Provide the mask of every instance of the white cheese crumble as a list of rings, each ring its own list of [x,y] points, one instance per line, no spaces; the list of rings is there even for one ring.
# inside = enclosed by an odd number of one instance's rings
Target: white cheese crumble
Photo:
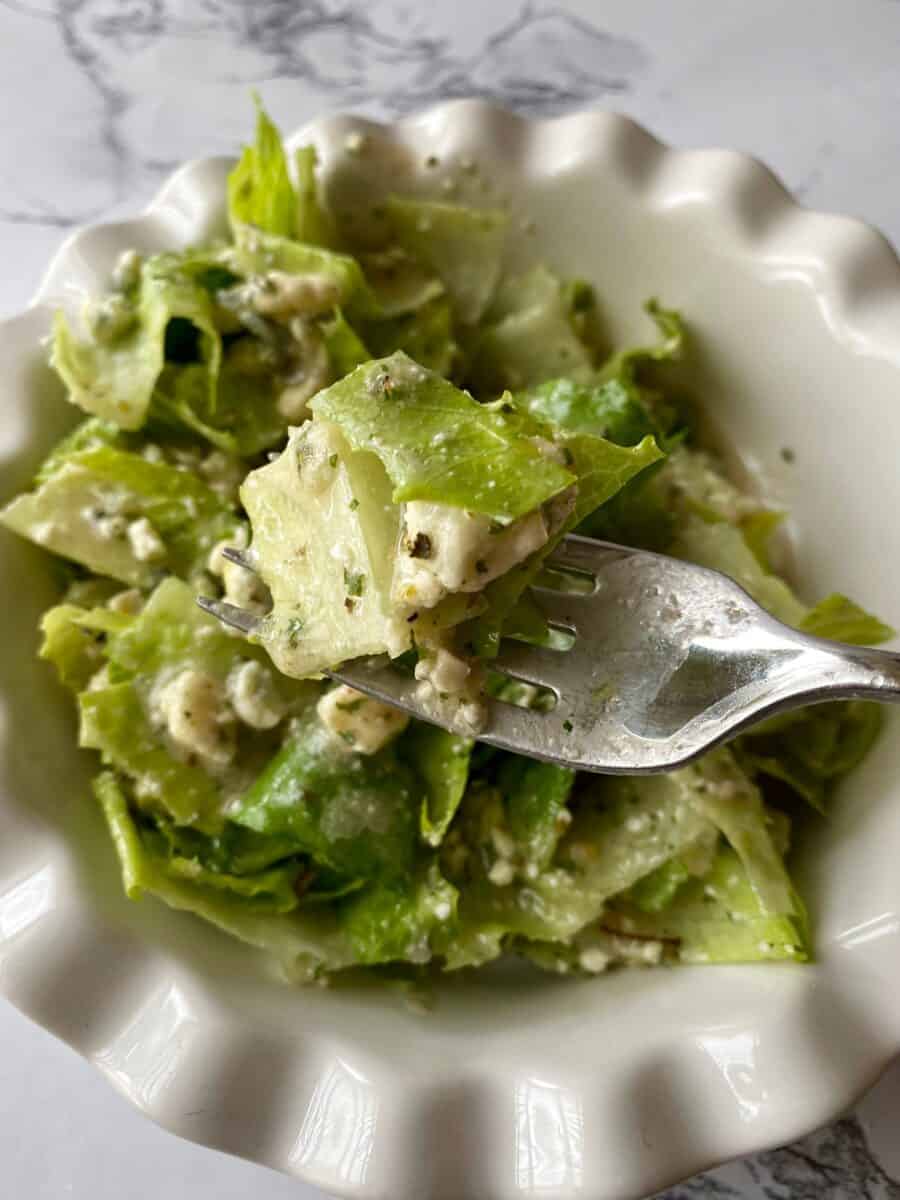
[[[115,593],[107,602],[107,606],[111,611],[127,615],[135,615],[140,612],[143,606],[143,598],[141,593],[136,587]]]
[[[222,580],[225,599],[236,606],[255,613],[265,613],[268,601],[267,590],[264,583],[255,573],[224,557],[223,551],[227,548],[246,549],[248,537],[246,527],[238,526],[233,535],[215,544],[208,555],[207,562],[207,569]]]
[[[285,714],[286,707],[276,690],[272,671],[255,660],[249,660],[240,664],[231,671],[226,682],[227,695],[239,720],[253,729],[262,730],[271,729],[281,721]]]
[[[275,269],[247,284],[252,305],[261,315],[274,317],[315,316],[331,311],[337,304],[340,298],[339,288],[333,279],[321,273],[292,274]]]
[[[515,868],[509,860],[500,858],[494,863],[488,872],[488,879],[494,886],[503,887],[510,885],[514,881],[515,875]]]
[[[342,684],[326,693],[317,703],[317,715],[326,729],[353,751],[363,754],[374,754],[405,729],[409,721],[408,715],[392,707],[365,695],[346,685]]]
[[[188,667],[160,689],[152,706],[164,722],[172,742],[186,754],[195,756],[205,765],[214,767],[227,765],[234,757],[233,714],[226,700],[223,687],[208,674]]]
[[[129,522],[127,530],[128,539],[135,558],[140,562],[149,562],[158,561],[166,556],[166,547],[156,530],[145,516]]]
[[[437,650],[436,655],[421,658],[416,665],[414,673],[416,679],[420,681],[428,681],[437,692],[449,694],[461,693],[465,687],[471,673],[471,666],[462,658],[442,647]]]
[[[392,590],[395,602],[408,606],[433,607],[449,592],[477,592],[545,544],[550,533],[542,512],[531,513],[505,526],[499,526],[487,516],[447,505],[414,500],[404,507],[404,532],[399,549]]]
[[[584,970],[590,973],[601,973],[608,967],[610,960],[609,955],[604,951],[598,947],[592,947],[580,952],[578,960],[579,966]]]

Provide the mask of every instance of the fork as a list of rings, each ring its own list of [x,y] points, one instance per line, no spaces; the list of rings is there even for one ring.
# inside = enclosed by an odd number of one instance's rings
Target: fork
[[[545,690],[553,705],[546,711],[493,699],[480,740],[510,751],[580,770],[614,774],[651,774],[678,768],[757,722],[798,707],[838,699],[900,700],[900,655],[815,638],[787,626],[762,609],[738,584],[720,572],[662,555],[569,534],[546,560],[562,586],[532,585],[531,590],[552,629],[567,635],[556,649],[503,639],[498,655],[486,664],[501,675]],[[325,674],[421,719],[460,732],[451,718],[426,711],[414,680],[393,667],[386,655],[349,661]],[[228,603],[199,596],[198,604],[225,624],[251,636],[260,618]],[[224,552],[230,560],[252,571],[252,562],[238,549]]]

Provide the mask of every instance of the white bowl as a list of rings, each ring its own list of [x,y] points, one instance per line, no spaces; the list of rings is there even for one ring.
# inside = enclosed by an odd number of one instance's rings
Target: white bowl
[[[802,849],[798,877],[812,909],[817,964],[634,971],[582,983],[504,973],[449,986],[432,1015],[416,1016],[379,991],[293,990],[268,978],[257,956],[193,918],[124,898],[111,845],[86,790],[92,763],[75,749],[72,707],[47,668],[35,661],[37,618],[53,596],[46,564],[31,548],[4,535],[0,549],[5,592],[0,693],[0,979],[12,1003],[86,1055],[139,1109],[185,1137],[267,1163],[345,1197],[638,1197],[714,1163],[795,1138],[846,1109],[900,1048],[900,744],[893,721],[871,756],[843,787],[832,816],[817,823]],[[479,103],[461,101],[386,128],[341,116],[317,122],[292,139],[318,145],[332,200],[389,189],[433,191],[448,174],[486,203],[503,196],[535,229],[515,237],[514,258],[535,257],[596,282],[615,343],[647,333],[640,303],[653,294],[684,311],[696,336],[695,388],[744,461],[793,513],[797,577],[810,596],[843,589],[889,620],[900,618],[900,562],[889,539],[900,500],[900,264],[881,237],[854,221],[802,211],[763,167],[733,152],[673,152],[623,117],[596,113],[534,123]],[[3,492],[20,488],[52,441],[74,418],[42,361],[52,309],[103,285],[121,248],[157,249],[198,240],[221,225],[227,160],[213,159],[184,166],[139,219],[78,232],[59,252],[31,309],[0,327]],[[345,135],[353,128],[368,134],[362,154],[348,154]],[[480,175],[458,169],[468,157],[483,167]]]

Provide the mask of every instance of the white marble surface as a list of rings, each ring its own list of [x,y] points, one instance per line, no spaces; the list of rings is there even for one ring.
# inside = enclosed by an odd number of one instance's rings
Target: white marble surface
[[[377,115],[407,111],[442,97],[481,94],[539,113],[600,104],[628,113],[676,145],[726,145],[753,153],[771,165],[809,205],[860,215],[900,242],[900,126],[900,4],[893,0],[679,0],[530,0],[456,0],[452,3],[327,0],[0,0],[0,316],[25,304],[50,254],[71,225],[140,208],[173,165],[188,157],[233,150],[250,126],[248,90],[257,87],[280,125],[289,130],[319,111],[348,106]],[[128,1200],[316,1197],[320,1193],[264,1170],[179,1141],[140,1118],[72,1053],[0,1002],[0,1192],[29,1200]],[[899,1175],[900,1070],[894,1070],[859,1108],[877,1158],[870,1155],[858,1120],[849,1118],[799,1144],[721,1169],[668,1192],[668,1200],[705,1196],[744,1200],[881,1200],[900,1196]]]

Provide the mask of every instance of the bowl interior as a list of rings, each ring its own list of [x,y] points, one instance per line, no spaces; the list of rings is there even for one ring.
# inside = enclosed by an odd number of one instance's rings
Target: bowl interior
[[[894,719],[865,765],[843,787],[831,815],[806,830],[796,865],[810,910],[819,961],[809,968],[751,967],[620,973],[595,982],[560,981],[511,969],[449,984],[426,1019],[377,989],[290,990],[269,977],[258,957],[190,917],[123,898],[114,856],[86,788],[94,765],[75,746],[75,718],[48,665],[35,662],[38,618],[55,593],[43,556],[0,531],[0,569],[5,595],[0,678],[0,949],[4,987],[14,1001],[89,1055],[142,1107],[191,1136],[286,1167],[339,1192],[377,1194],[398,1178],[388,1131],[416,1135],[424,1153],[401,1168],[409,1194],[461,1194],[473,1184],[471,1157],[488,1137],[498,1148],[493,1165],[479,1167],[480,1195],[516,1189],[570,1194],[585,1180],[606,1179],[597,1196],[651,1190],[705,1162],[797,1134],[849,1102],[898,1043],[892,991],[900,930],[896,863],[900,858],[900,744]],[[883,285],[884,261],[851,223],[798,213],[765,171],[731,154],[670,155],[628,123],[600,115],[531,126],[499,112],[448,107],[389,131],[338,117],[311,128],[337,211],[365,196],[408,190],[508,206],[513,213],[512,264],[539,260],[596,284],[612,345],[649,336],[641,305],[651,295],[683,311],[694,337],[689,384],[739,459],[776,503],[789,510],[798,587],[810,599],[838,589],[898,625],[900,566],[884,541],[900,497],[894,450],[900,443],[900,336],[897,292]],[[2,499],[25,484],[35,464],[73,418],[42,359],[53,308],[102,285],[119,250],[188,244],[221,227],[225,163],[214,161],[183,169],[150,217],[79,234],[56,261],[35,309],[3,327]],[[227,1119],[194,1103],[199,1093],[229,1096]],[[345,135],[358,126],[367,132],[362,153],[348,153]],[[432,1132],[443,1124],[458,1134],[452,1145]]]

